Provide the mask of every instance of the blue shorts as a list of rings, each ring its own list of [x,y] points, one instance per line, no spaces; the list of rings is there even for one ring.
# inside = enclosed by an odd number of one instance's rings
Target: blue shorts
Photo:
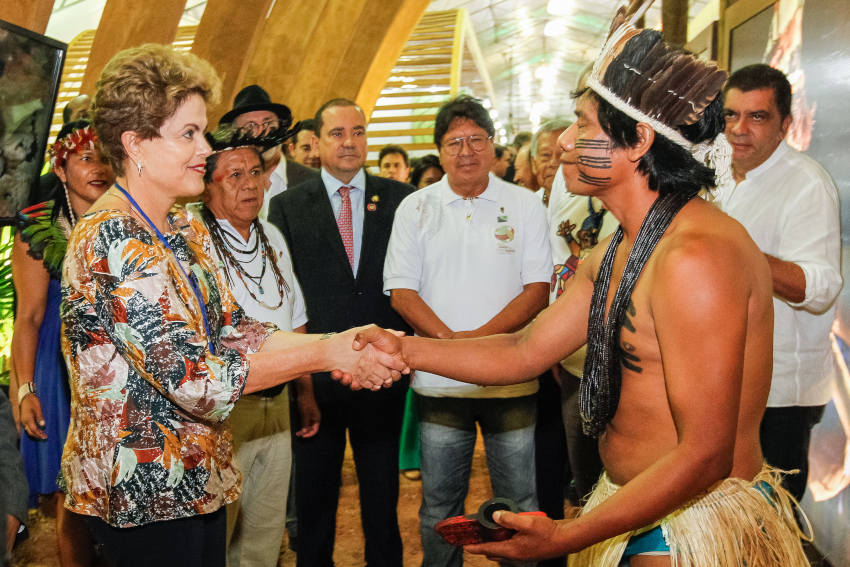
[[[649,530],[634,536],[629,539],[628,543],[623,555],[624,560],[636,555],[670,555],[670,549],[664,537],[660,524]],[[755,485],[755,488],[762,493],[766,500],[773,503],[773,488],[767,483],[763,481]]]
[[[636,555],[670,555],[670,549],[663,535],[662,528],[658,525],[650,530],[630,538],[623,555],[624,560]]]

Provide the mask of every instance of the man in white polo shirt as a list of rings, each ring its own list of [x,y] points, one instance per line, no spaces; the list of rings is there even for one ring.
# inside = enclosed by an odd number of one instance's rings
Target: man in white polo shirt
[[[391,294],[392,304],[421,337],[464,338],[516,331],[530,321],[547,303],[552,264],[544,209],[536,196],[488,173],[494,157],[493,124],[486,110],[476,99],[463,95],[446,103],[436,116],[434,137],[446,174],[441,181],[406,197],[397,209],[384,268],[384,289]],[[501,387],[484,387],[462,383],[435,374],[416,372],[413,383],[421,419],[423,501],[419,514],[425,567],[449,567],[462,565],[462,550],[445,543],[433,529],[437,521],[463,513],[477,424],[482,428],[494,495],[511,498],[526,510],[535,508],[534,431],[537,381]]]
[[[772,385],[760,431],[762,450],[766,461],[777,468],[800,471],[786,477],[784,484],[798,500],[803,496],[807,482],[810,430],[822,417],[825,404],[831,399],[835,369],[828,335],[834,318],[835,300],[841,288],[839,210],[837,189],[829,175],[817,162],[787,145],[783,140],[791,124],[791,87],[783,73],[766,65],[758,64],[744,67],[731,75],[725,87],[726,135],[733,148],[732,163],[735,184],[717,189],[716,201],[723,210],[742,224],[767,258],[773,279],[774,337]]]

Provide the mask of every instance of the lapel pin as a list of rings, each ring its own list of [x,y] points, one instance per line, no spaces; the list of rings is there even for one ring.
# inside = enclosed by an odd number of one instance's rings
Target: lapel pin
[[[367,210],[372,212],[377,210],[377,204],[380,200],[379,196],[376,194],[371,196],[370,200],[371,202],[367,204]]]

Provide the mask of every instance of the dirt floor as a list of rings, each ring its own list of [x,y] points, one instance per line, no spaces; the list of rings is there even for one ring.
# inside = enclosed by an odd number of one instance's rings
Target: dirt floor
[[[358,567],[364,565],[362,537],[359,511],[358,488],[354,466],[349,447],[343,466],[341,496],[338,515],[336,543],[334,557],[336,567]],[[60,567],[56,555],[55,520],[39,510],[32,510],[30,518],[30,537],[13,554],[12,567]],[[404,566],[417,567],[421,562],[422,555],[419,533],[418,511],[421,497],[421,483],[400,476],[399,520],[404,546]],[[492,494],[487,473],[483,447],[479,437],[479,442],[475,449],[467,509],[473,511]],[[295,553],[289,549],[284,540],[278,565],[282,567],[294,567],[296,563]],[[470,567],[479,567],[497,565],[480,556],[466,555],[464,565]]]
[[[359,513],[358,488],[354,466],[349,446],[343,466],[341,496],[338,515],[336,543],[334,561],[337,567],[359,567],[364,565],[362,538]],[[14,551],[12,567],[60,567],[56,556],[55,521],[38,510],[32,510],[30,520],[30,538]],[[399,520],[404,547],[404,567],[419,567],[422,556],[419,533],[418,511],[421,495],[421,483],[400,476]],[[474,454],[469,494],[466,503],[467,511],[475,511],[480,504],[492,496],[485,460],[483,445],[480,436]],[[283,539],[278,567],[295,567],[296,556]],[[465,567],[480,567],[497,565],[483,557],[466,554],[464,562]],[[831,567],[812,546],[806,546],[812,567]]]

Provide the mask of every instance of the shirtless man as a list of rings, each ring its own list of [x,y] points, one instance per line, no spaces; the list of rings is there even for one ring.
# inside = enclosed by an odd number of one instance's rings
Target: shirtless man
[[[602,83],[603,68],[577,101],[577,122],[561,135],[563,172],[570,192],[599,197],[622,224],[622,240],[613,257],[606,254],[611,237],[600,243],[567,284],[562,296],[522,331],[479,339],[447,341],[410,337],[399,340],[372,331],[356,340],[378,342],[387,350],[401,349],[409,367],[484,385],[511,384],[537,375],[588,341],[588,360],[583,381],[582,411],[586,429],[599,436],[599,449],[606,472],[578,518],[558,521],[497,511],[495,521],[518,532],[508,541],[469,546],[465,550],[501,560],[532,560],[580,552],[569,565],[615,566],[627,558],[631,567],[670,565],[674,553],[681,565],[806,565],[786,495],[774,473],[764,469],[758,427],[770,388],[773,313],[771,277],[766,260],[740,224],[694,195],[712,182],[713,171],[682,150],[702,141],[711,142],[722,129],[722,102],[717,94],[724,77],[710,78],[717,69],[677,61],[672,73],[702,71],[687,84],[716,84],[707,96],[708,106],[686,123],[656,110],[666,102],[621,112],[604,97],[626,98]],[[614,300],[623,304],[611,371],[599,373],[606,356],[594,356],[600,320],[587,322],[595,287],[606,279],[604,265],[610,269],[609,294],[599,290],[599,314],[607,313]],[[615,61],[643,80],[652,61],[641,61],[658,33],[646,29],[639,34],[645,48],[630,52],[631,39]],[[630,251],[647,247],[646,229],[658,228],[663,234],[642,269],[626,265]],[[683,204],[664,232],[655,210],[678,198]],[[611,375],[619,396],[583,390],[595,380],[611,383]],[[630,299],[616,293],[624,274],[637,282]],[[592,409],[611,399],[611,410],[601,419]]]

